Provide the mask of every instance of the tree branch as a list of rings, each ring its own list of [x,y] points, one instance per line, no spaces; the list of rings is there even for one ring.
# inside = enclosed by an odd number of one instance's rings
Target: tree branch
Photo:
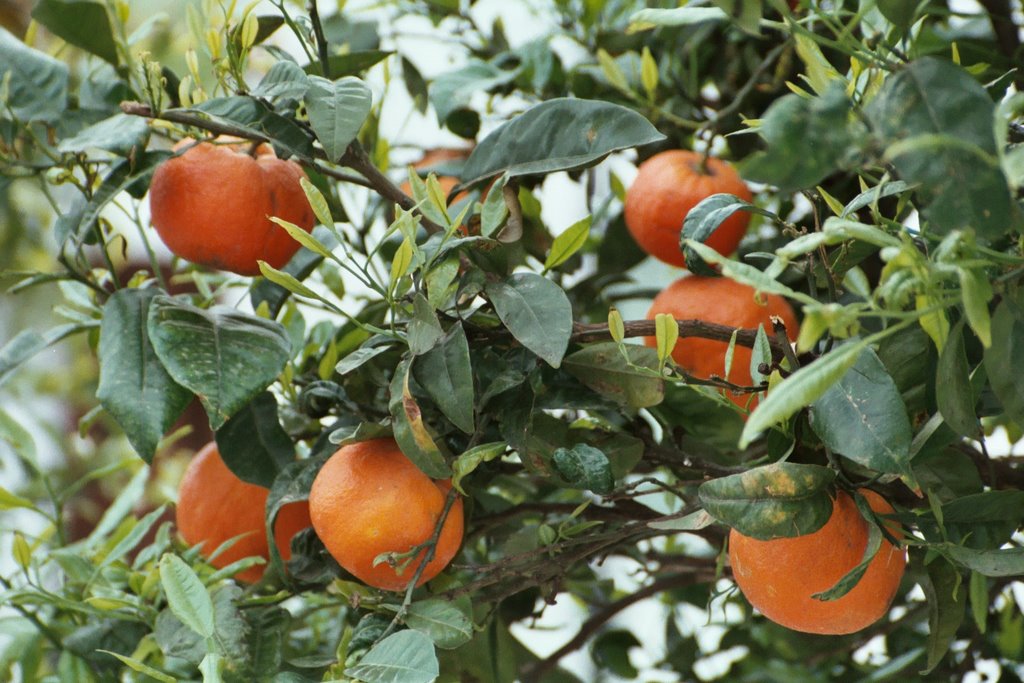
[[[1021,60],[1021,43],[1018,28],[1013,19],[1011,3],[1007,0],[978,0],[988,14],[1000,49],[1012,64],[1018,65],[1014,80],[1019,88],[1024,88],[1024,68],[1020,68]]]
[[[567,655],[584,646],[589,639],[617,614],[636,603],[665,591],[689,585],[705,578],[698,573],[681,573],[665,576],[617,601],[609,604],[591,616],[583,623],[575,636],[548,657],[525,667],[521,673],[523,683],[533,683],[541,681],[546,673],[557,666],[558,662]],[[712,562],[710,567],[713,579],[714,566]]]

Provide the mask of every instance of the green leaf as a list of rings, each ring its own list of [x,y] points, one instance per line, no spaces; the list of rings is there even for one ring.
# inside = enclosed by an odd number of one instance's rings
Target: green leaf
[[[755,385],[768,380],[769,376],[764,374],[760,370],[761,363],[771,365],[772,361],[772,354],[769,340],[763,324],[759,323],[754,345],[751,350],[751,356],[749,369],[752,381]]]
[[[315,76],[309,78],[309,87],[304,98],[308,113],[310,125],[321,143],[330,161],[335,162],[339,161],[349,145],[355,138],[370,112],[372,104],[372,96],[368,87],[360,79],[348,76],[334,82]]]
[[[232,416],[243,408],[277,378],[290,357],[290,343],[287,333],[280,324],[221,306],[201,309],[171,297],[159,296],[151,301],[148,319],[148,332],[156,353],[174,380],[194,393],[199,397],[209,417],[211,428],[217,430]]]
[[[192,392],[175,382],[160,360],[147,332],[147,323],[152,303],[157,296],[156,290],[122,289],[113,294],[104,305],[98,352],[100,373],[97,397],[105,409],[120,425],[135,450],[146,462],[150,462],[163,435],[174,423],[192,400]]]
[[[180,558],[171,554],[165,554],[159,562],[160,579],[170,608],[176,617],[201,637],[210,638],[216,634],[213,604],[209,594],[192,568]]]
[[[571,448],[559,448],[555,450],[552,460],[556,472],[568,483],[574,487],[591,491],[598,494],[609,494],[614,490],[615,482],[610,463],[606,455],[600,450],[586,444],[577,444]]]
[[[434,310],[422,293],[417,293],[413,299],[413,315],[408,324],[408,342],[410,350],[416,356],[422,355],[433,349],[444,334]]]
[[[1016,547],[1001,549],[991,549],[981,550],[948,544],[941,547],[942,552],[957,564],[989,577],[1011,577],[1024,575],[1024,548]]]
[[[656,337],[656,350],[659,362],[659,366],[665,363],[672,353],[678,340],[679,332],[679,327],[677,322],[671,314],[663,313],[659,313],[655,315]]]
[[[332,78],[337,79],[344,76],[356,76],[395,53],[376,49],[360,50],[334,55],[329,55],[328,64]],[[322,66],[319,61],[314,61],[302,67],[305,72],[317,76],[322,76]]]
[[[909,449],[913,434],[905,405],[893,380],[873,349],[867,347],[856,359],[853,365],[811,405],[812,427],[821,440],[835,452],[877,472],[900,474],[909,474]],[[772,391],[782,390],[781,384]]]
[[[627,31],[631,33],[661,26],[684,26],[707,22],[719,22],[728,21],[729,17],[722,9],[715,7],[680,7],[673,9],[663,9],[649,8],[640,10],[631,15]]]
[[[472,434],[475,429],[474,404],[474,384],[468,342],[461,323],[455,323],[436,346],[413,361],[412,369],[414,378],[427,392],[444,414],[454,425],[467,434]]]
[[[545,270],[554,269],[566,261],[578,251],[586,242],[589,235],[592,219],[591,215],[576,222],[556,237],[549,251],[544,264]]]
[[[434,642],[435,646],[444,649],[454,649],[470,641],[474,633],[468,602],[453,601],[436,598],[411,603],[406,613],[405,622],[410,628],[426,635]]]
[[[280,157],[295,156],[306,159],[313,158],[313,147],[311,138],[307,131],[293,120],[274,111],[265,102],[249,96],[229,96],[210,99],[183,111],[203,114],[218,122],[223,122],[240,127],[252,135],[267,137]]]
[[[916,13],[917,5],[912,2],[908,2],[904,0],[877,0],[877,6],[882,15],[898,29],[902,33],[906,33],[912,24]]]
[[[74,136],[61,141],[58,146],[58,152],[82,153],[94,149],[108,151],[121,156],[128,156],[137,150],[144,148],[149,135],[149,127],[144,118],[123,114],[117,114],[80,131]]]
[[[564,369],[593,391],[634,408],[648,407],[661,403],[664,398],[664,380],[655,374],[659,365],[657,351],[649,347],[629,344],[622,347],[624,354],[615,342],[606,342],[588,345],[564,359]]]
[[[747,264],[725,257],[706,245],[700,243],[691,239],[684,239],[685,249],[694,251],[701,259],[721,267],[721,275],[752,287],[762,292],[783,296],[811,306],[819,305],[817,301],[808,295],[797,291],[780,282],[767,273]]]
[[[430,683],[436,679],[439,674],[439,665],[432,641],[427,635],[415,630],[404,630],[390,635],[372,647],[356,665],[345,669],[345,675],[369,683]]]
[[[503,281],[488,283],[484,291],[492,303],[497,314],[516,340],[554,367],[559,367],[568,345],[573,323],[571,305],[564,291],[555,283],[535,273],[515,273]]]
[[[825,57],[817,43],[812,39],[800,33],[795,35],[796,51],[806,68],[806,74],[804,78],[818,95],[823,95],[836,83],[845,86],[844,79]]]
[[[767,216],[774,217],[772,213],[762,209],[734,195],[725,193],[716,193],[703,199],[687,213],[680,235],[680,247],[685,255],[687,268],[696,275],[719,276],[718,271],[708,266],[696,251],[687,245],[687,240],[691,239],[704,244],[716,229],[737,211],[742,210]]]
[[[826,523],[832,514],[833,502],[829,492],[836,473],[831,469],[819,466],[782,462],[753,468],[742,473],[707,481],[698,488],[698,497],[703,508],[717,520],[730,526],[746,536],[761,540],[798,536],[816,531]]]
[[[5,29],[0,28],[0,84],[9,78],[9,83],[5,105],[13,116],[20,121],[56,121],[64,112],[67,106],[69,72],[68,65],[40,51],[28,47]]]
[[[772,389],[751,414],[745,425],[740,438],[740,447],[745,448],[761,432],[767,428],[787,419],[803,407],[815,402],[819,398],[852,367],[867,344],[863,341],[841,345],[812,363],[803,366]]]
[[[506,452],[508,444],[504,442],[492,442],[476,446],[458,456],[453,463],[452,468],[453,472],[452,484],[461,494],[466,495],[460,484],[461,480],[473,472],[479,465],[501,456]]]
[[[925,594],[928,607],[928,616],[929,632],[927,646],[927,667],[919,673],[925,676],[941,663],[954,639],[964,616],[965,609],[964,590],[960,587],[961,577],[958,571],[948,562],[941,558],[937,558],[925,567],[927,579],[920,582]]]
[[[381,344],[370,347],[364,347],[357,349],[340,360],[335,367],[335,372],[343,376],[357,369],[373,358],[394,348],[391,345]]]
[[[300,99],[306,92],[309,86],[309,80],[305,72],[293,61],[281,60],[274,63],[263,77],[257,87],[253,89],[253,94],[265,98]]]
[[[40,0],[32,10],[32,18],[44,26],[55,35],[69,43],[101,58],[116,67],[119,63],[117,49],[109,16],[104,3],[96,0]]]
[[[448,478],[451,474],[450,468],[422,419],[422,412],[409,387],[409,376],[412,359],[406,357],[396,368],[390,386],[389,410],[393,420],[394,436],[402,451],[419,469],[432,478]]]
[[[19,332],[0,349],[0,383],[4,380],[9,373],[47,347],[47,341],[44,336],[34,330],[26,329]]]
[[[36,509],[32,501],[12,493],[0,485],[0,510],[7,510],[19,508],[32,509]]]
[[[507,171],[510,177],[580,169],[592,166],[612,152],[656,142],[665,138],[645,117],[626,107],[605,102],[571,98],[556,98],[537,105],[496,129],[477,145],[463,167],[462,178],[465,184],[472,184]]]
[[[812,598],[824,601],[831,601],[841,598],[852,590],[862,578],[879,550],[883,540],[883,535],[878,526],[872,523],[868,525],[868,537],[863,556],[860,562],[843,576],[837,583],[825,591],[813,594]]]
[[[992,338],[995,342],[984,352],[984,365],[992,389],[1001,402],[1008,417],[1018,424],[1024,424],[1024,375],[1021,371],[1024,365],[1024,297],[1021,291],[1016,294],[1012,301],[1005,298],[996,309],[992,319]]]
[[[775,185],[784,193],[813,187],[841,167],[857,136],[849,120],[851,104],[841,83],[835,81],[821,96],[807,99],[794,94],[777,99],[768,109],[763,118],[760,132],[768,144],[768,150],[753,154],[741,168],[742,175],[746,178]]]
[[[976,571],[972,571],[969,580],[969,588],[968,595],[972,614],[976,626],[979,632],[983,634],[987,631],[987,619],[989,604],[988,582],[986,576]]]
[[[958,273],[962,293],[964,310],[968,323],[986,349],[992,345],[991,320],[988,305],[993,296],[993,289],[982,271],[959,268]]]
[[[265,391],[256,396],[252,401],[229,419],[215,434],[218,450],[224,462],[235,475],[244,481],[264,487],[269,488],[280,471],[294,460],[294,444],[279,422],[277,400],[271,392]]]
[[[509,83],[518,76],[518,69],[505,70],[487,62],[472,58],[466,65],[456,70],[442,74],[433,80],[429,88],[430,101],[436,112],[439,124],[444,125],[455,112],[468,106],[473,96],[480,92],[486,92]]]
[[[923,212],[930,229],[941,235],[958,229],[973,228],[983,237],[993,240],[1019,224],[1019,210],[1014,207],[1007,182],[999,165],[993,124],[995,106],[985,89],[961,67],[934,57],[925,57],[914,62],[888,79],[867,109],[868,116],[900,178],[919,185],[916,191],[925,205]]]
[[[935,379],[936,404],[946,423],[960,435],[973,438],[980,434],[981,426],[974,409],[975,401],[975,393],[971,386],[970,372],[964,345],[963,323],[961,320],[953,329],[940,355]]]
[[[152,667],[136,659],[111,651],[103,649],[97,649],[96,651],[114,657],[133,670],[162,683],[177,683],[177,679]]]

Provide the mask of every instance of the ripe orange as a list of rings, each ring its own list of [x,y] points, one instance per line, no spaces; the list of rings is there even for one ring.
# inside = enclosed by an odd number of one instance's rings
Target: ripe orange
[[[679,246],[680,236],[685,218],[691,209],[708,196],[719,193],[733,194],[749,202],[752,197],[751,191],[729,163],[694,152],[685,150],[670,150],[654,155],[640,165],[638,174],[626,194],[624,205],[624,219],[629,230],[640,247],[646,252],[664,262],[685,268],[685,259]],[[724,255],[730,255],[735,250],[747,230],[750,214],[744,211],[737,211],[719,226],[706,241],[707,245]]]
[[[150,202],[152,222],[162,240],[173,253],[195,263],[244,275],[259,275],[258,259],[276,268],[283,267],[301,246],[284,229],[269,220],[270,216],[279,217],[309,232],[315,223],[315,217],[299,181],[306,176],[297,162],[278,159],[270,145],[262,144],[250,155],[250,145],[219,138],[217,143],[204,142],[194,145],[160,165],[154,174],[150,190]],[[185,139],[175,146],[175,152],[193,144],[194,140]]]
[[[442,512],[450,485],[449,481],[434,481],[420,470],[403,454],[392,438],[382,438],[343,446],[326,462],[314,481],[309,498],[313,526],[326,548],[342,567],[368,585],[392,591],[404,590],[422,561],[422,552],[400,574],[386,562],[373,566],[375,557],[388,552],[403,553],[430,539]],[[431,579],[444,569],[458,551],[463,535],[463,509],[461,499],[456,499],[441,530],[434,558],[426,565],[417,585]]]
[[[811,595],[827,590],[860,562],[867,544],[868,523],[860,514],[852,497],[841,490],[835,498],[832,515],[823,527],[811,534],[762,542],[732,530],[729,539],[729,555],[735,581],[749,602],[767,618],[790,629],[810,633],[834,635],[853,633],[867,627],[885,615],[897,591],[905,569],[906,552],[883,539],[882,545],[859,582],[844,596],[831,602],[814,599]],[[891,514],[894,510],[879,494],[866,489],[861,489],[872,510],[882,515]],[[899,536],[898,523],[886,520],[885,525],[894,536]]]
[[[758,304],[753,288],[726,278],[689,275],[676,280],[658,294],[653,301],[647,317],[652,320],[658,313],[667,313],[678,319],[694,319],[739,328],[757,329],[758,324],[763,324],[767,333],[772,335],[771,316],[783,318],[789,339],[795,340],[800,330],[794,311],[784,298],[773,294],[762,294],[765,305]],[[725,377],[725,357],[728,347],[728,342],[689,337],[679,339],[672,354],[674,361],[689,373],[701,379],[708,379],[712,374]],[[753,384],[750,370],[751,348],[735,345],[728,380],[738,385],[747,386]],[[727,397],[739,406],[747,405],[749,394],[726,392]],[[649,346],[656,346],[656,338],[648,337],[644,342]]]
[[[201,545],[204,553],[211,553],[227,540],[241,536],[235,544],[212,560],[213,567],[222,568],[245,557],[258,556],[269,560],[269,550],[264,517],[269,490],[240,480],[230,471],[221,458],[215,442],[211,442],[198,452],[190,463],[180,483],[176,520],[181,537],[190,545]],[[308,504],[304,501],[285,504],[280,510],[274,524],[275,544],[284,562],[291,558],[290,541],[295,534],[311,525]],[[237,574],[237,578],[250,583],[261,580],[266,565],[256,565]]]

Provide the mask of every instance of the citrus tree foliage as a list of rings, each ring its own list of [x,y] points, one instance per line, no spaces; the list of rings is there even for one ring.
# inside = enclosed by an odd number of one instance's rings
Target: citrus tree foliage
[[[1024,473],[1018,460],[987,449],[983,437],[997,431],[1016,442],[1024,426],[1024,310],[1022,49],[1010,1],[718,0],[679,7],[618,0],[554,0],[543,8],[553,32],[524,43],[502,21],[482,22],[471,2],[382,2],[372,13],[276,2],[267,13],[208,1],[171,20],[146,19],[128,2],[40,0],[27,35],[0,30],[0,207],[5,217],[5,280],[12,297],[47,289],[62,297],[56,328],[5,330],[0,379],[17,379],[21,364],[59,343],[98,361],[79,431],[132,452],[75,474],[48,471],[33,459],[33,437],[0,407],[0,433],[32,477],[23,490],[0,488],[0,507],[50,520],[41,536],[7,532],[15,572],[3,577],[0,667],[27,680],[572,681],[595,676],[560,667],[563,656],[585,649],[598,670],[629,679],[639,675],[630,654],[654,630],[665,640],[651,667],[694,680],[694,664],[727,649],[726,680],[955,680],[985,659],[1009,682],[1022,675],[1024,624],[1011,590],[1024,569],[1019,530],[1024,512]],[[342,444],[390,433],[419,468],[465,494],[467,529],[462,551],[446,572],[423,588],[392,594],[364,587],[338,568],[310,529],[296,537],[287,569],[277,555],[260,585],[241,586],[181,543],[166,516],[166,496],[145,486],[182,432],[174,426],[196,396],[230,469],[269,490],[267,528],[285,503],[305,499],[318,467]],[[144,207],[149,178],[176,140],[223,135],[269,144],[304,167],[318,225],[288,266],[240,278],[159,258]],[[895,502],[911,561],[891,615],[858,634],[834,638],[796,634],[761,619],[732,588],[722,548],[729,526],[763,539],[821,527],[834,490],[867,484]],[[714,195],[690,212],[680,242],[692,270],[788,297],[802,320],[795,346],[778,330],[738,330],[692,321],[624,319],[618,310],[667,286],[634,268],[646,256],[631,242],[621,216],[626,180],[610,170],[672,148],[712,150],[759,184],[753,203]],[[408,173],[396,144],[381,133],[382,101],[389,90],[405,90],[419,110],[473,147],[471,155],[433,169],[462,181],[449,204],[435,176]],[[753,348],[754,387],[691,378],[669,359],[678,336],[714,338]],[[588,614],[577,636],[551,654],[537,655],[513,636],[556,601],[576,601]],[[541,209],[561,198],[538,191],[547,176],[564,172],[585,186],[589,216],[572,226],[549,225]],[[71,537],[63,511],[94,481],[114,482],[120,494],[88,532]],[[432,25],[451,40],[456,65],[432,74],[402,36]],[[754,213],[755,226],[735,256],[717,254],[702,242],[737,210]],[[615,621],[620,611],[647,597],[664,606],[660,623]],[[695,638],[684,604],[725,630],[718,643]],[[625,560],[640,587],[624,592],[603,565],[610,558]],[[20,213],[19,196],[50,201],[43,219]],[[756,397],[745,409],[722,397],[725,387]],[[143,262],[126,260],[126,242],[147,244]],[[885,654],[852,656],[878,635]],[[47,246],[46,258],[25,259],[26,245]],[[657,336],[657,348],[630,343]]]

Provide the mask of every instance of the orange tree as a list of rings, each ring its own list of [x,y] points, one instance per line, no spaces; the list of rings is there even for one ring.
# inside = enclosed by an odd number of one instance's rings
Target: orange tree
[[[0,222],[6,321],[45,301],[57,323],[5,326],[0,350],[3,542],[0,546],[0,672],[24,681],[562,681],[628,678],[808,681],[957,680],[976,670],[1010,682],[1024,676],[1024,621],[1019,614],[1024,471],[1012,448],[1024,429],[1023,108],[1019,3],[869,0],[717,0],[689,4],[596,0],[529,3],[536,16],[496,15],[468,0],[382,2],[365,11],[272,1],[264,11],[225,2],[155,8],[122,0],[40,0],[26,17],[11,2],[0,35]],[[669,231],[692,276],[735,280],[759,307],[767,297],[789,301],[800,327],[767,315],[755,330],[717,318],[716,296],[697,297],[692,318],[644,317],[654,296],[686,273],[647,258],[627,231],[622,211],[636,166],[664,150],[696,150],[680,201],[640,197],[640,206],[693,206],[652,230]],[[234,498],[217,515],[262,508],[268,555],[217,562],[229,548],[189,547],[173,524],[177,474],[211,432],[227,469],[262,492]],[[793,541],[807,560],[778,575],[779,586],[815,586],[815,629],[834,637],[790,631],[755,612],[731,580],[729,535],[762,543]],[[291,205],[315,216],[315,227],[260,213],[279,204],[245,176],[200,166],[159,202],[177,216],[160,230],[188,231],[189,254],[168,255],[150,221],[148,191],[155,172],[224,137],[234,138],[222,153],[272,159]],[[307,500],[323,464],[346,445],[374,440],[420,473],[375,465],[346,487],[344,461],[317,485],[311,527],[294,534],[286,564],[273,535],[281,508]],[[252,253],[287,234],[302,247],[286,264],[258,262],[258,276],[212,270],[233,247]],[[342,537],[382,551],[363,573],[401,577],[398,592],[373,589],[348,572]],[[473,150],[431,170],[460,179],[449,203],[435,176],[403,167],[437,146]],[[722,164],[734,166],[752,193],[691,196]],[[583,616],[570,637],[544,642],[545,612],[572,603]],[[736,254],[715,251],[715,229],[742,214],[751,221]],[[45,432],[25,408],[64,397],[71,418]],[[892,602],[860,578],[902,559]],[[808,545],[842,506],[845,549]],[[566,176],[579,190],[583,220],[564,219]],[[828,623],[844,607],[872,616],[853,627]],[[455,532],[439,543],[450,517],[464,539],[448,565]],[[657,618],[625,618],[642,601]],[[405,97],[404,125],[388,104]],[[771,577],[748,590],[775,595]],[[403,536],[405,548],[365,539]],[[403,496],[399,477],[425,493]],[[48,359],[74,358],[73,372]]]

